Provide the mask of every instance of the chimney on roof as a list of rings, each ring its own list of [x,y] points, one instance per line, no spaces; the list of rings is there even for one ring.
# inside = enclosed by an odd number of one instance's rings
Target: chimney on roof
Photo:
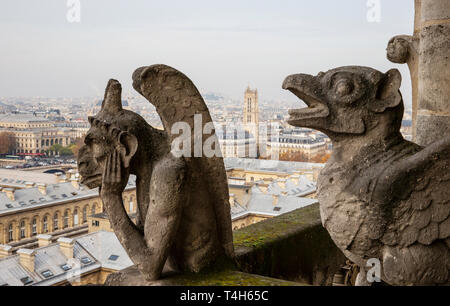
[[[55,174],[57,177],[57,183],[63,183],[67,182],[67,177],[61,173],[57,173]]]
[[[40,234],[36,236],[36,237],[38,241],[38,247],[44,247],[50,245],[52,242],[52,236],[50,235],[44,234]]]
[[[80,185],[78,179],[74,177],[72,177],[70,181],[73,187],[77,189],[81,188],[80,187]]]
[[[3,258],[11,256],[13,252],[12,251],[12,247],[8,245],[0,245],[0,258]]]
[[[38,189],[43,195],[47,195],[47,185],[45,184],[38,184]]]
[[[278,182],[279,187],[283,189],[287,188],[286,187],[286,179],[279,179]]]
[[[35,256],[36,252],[35,250],[27,249],[19,249],[17,252],[18,255],[19,253],[19,261],[21,265],[29,271],[32,272],[34,272],[35,268]]]
[[[279,195],[275,194],[272,194],[273,200],[273,206],[274,206],[278,205]]]
[[[27,189],[32,188],[33,188],[34,184],[33,182],[26,182],[25,185]]]
[[[11,188],[3,188],[2,191],[6,193],[7,197],[12,201],[15,201],[15,197],[14,195],[15,189]]]
[[[56,241],[59,243],[60,251],[65,255],[67,259],[72,259],[74,256],[74,240],[69,238],[61,237],[63,238],[60,238]]]
[[[273,178],[263,178],[265,184],[266,183],[268,186],[273,180]]]
[[[232,193],[230,193],[229,196],[229,200],[230,206],[234,206],[235,199],[235,195]]]
[[[74,178],[75,174],[75,170],[73,169],[71,169],[67,171],[66,174],[66,179],[70,181],[73,176]]]
[[[264,183],[261,183],[257,184],[257,186],[263,193],[267,193],[268,189],[268,185]]]
[[[299,183],[300,176],[295,174],[296,175],[292,175],[290,178],[294,183],[296,185],[300,184]]]

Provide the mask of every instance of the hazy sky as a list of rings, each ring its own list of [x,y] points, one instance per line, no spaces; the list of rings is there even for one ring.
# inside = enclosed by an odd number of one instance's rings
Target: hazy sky
[[[202,91],[216,91],[240,100],[247,85],[258,88],[262,99],[297,99],[281,89],[282,80],[291,73],[318,73],[338,66],[349,65],[371,66],[384,72],[393,67],[399,68],[403,76],[403,93],[406,104],[410,103],[410,79],[406,65],[395,65],[386,59],[386,44],[393,35],[411,33],[413,28],[414,0],[381,0],[381,22],[367,22],[367,0],[196,0],[81,0],[81,23],[68,23],[66,16],[69,9],[66,0],[0,0],[0,96],[41,96],[52,97],[69,96],[76,97],[102,95],[109,78],[116,78],[123,84],[125,94],[131,91],[131,75],[135,68],[146,65],[162,63],[172,66],[187,74]]]

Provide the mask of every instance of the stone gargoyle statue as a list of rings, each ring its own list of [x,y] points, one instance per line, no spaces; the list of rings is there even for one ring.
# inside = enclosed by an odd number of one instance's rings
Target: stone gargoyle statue
[[[172,126],[178,122],[187,122],[194,136],[194,115],[201,115],[203,125],[199,127],[201,132],[206,124],[212,122],[207,106],[194,84],[185,75],[173,68],[163,65],[154,65],[137,69],[133,75],[133,87],[155,106],[164,126],[164,131],[153,128],[138,114],[122,108],[121,93],[121,84],[115,80],[110,80],[107,86],[101,110],[96,116],[88,118],[91,126],[85,138],[85,144],[80,150],[78,160],[79,173],[82,177],[82,183],[91,188],[100,187],[100,194],[112,227],[121,243],[145,280],[150,282],[160,279],[164,266],[172,271],[189,272],[199,272],[205,268],[210,267],[222,259],[227,263],[234,254],[227,180],[223,160],[220,156],[204,157],[175,156],[170,146],[178,135],[172,132]],[[137,212],[136,223],[132,222],[125,210],[122,200],[122,193],[127,184],[130,174],[136,175]],[[203,145],[204,138],[216,137],[213,129],[209,135],[203,135],[198,139]],[[188,141],[194,147],[194,139]]]
[[[308,108],[289,110],[291,125],[316,129],[328,135],[333,143],[332,155],[318,178],[318,194],[322,222],[336,244],[346,256],[360,267],[361,271],[357,278],[357,285],[368,285],[376,276],[377,261],[380,279],[391,285],[433,285],[450,284],[450,135],[443,135],[441,140],[424,147],[405,140],[400,133],[404,107],[400,91],[401,75],[395,68],[385,73],[367,67],[349,66],[334,69],[316,76],[301,74],[288,76],[282,86],[305,102]]]

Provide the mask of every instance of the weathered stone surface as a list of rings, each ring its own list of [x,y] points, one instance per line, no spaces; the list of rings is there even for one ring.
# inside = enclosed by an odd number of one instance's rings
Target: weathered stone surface
[[[420,145],[427,145],[440,139],[441,135],[450,134],[450,85],[450,61],[448,56],[450,48],[450,0],[415,0],[415,23],[413,36],[400,35],[393,38],[389,41],[387,52],[388,59],[395,63],[407,63],[411,74],[413,94],[412,106],[413,110],[413,140]]]
[[[234,240],[237,265],[241,271],[315,285],[331,285],[335,273],[345,264],[346,258],[331,239],[328,233],[321,224],[318,203],[253,225],[234,232]]]
[[[147,281],[158,280],[165,265],[174,271],[191,272],[199,272],[220,261],[227,260],[231,261],[234,252],[233,248],[228,188],[223,160],[219,157],[205,157],[175,156],[171,150],[171,144],[178,134],[172,134],[172,126],[179,121],[188,124],[192,137],[192,145],[194,149],[194,113],[202,117],[201,132],[206,124],[212,124],[211,116],[200,94],[193,83],[179,71],[164,65],[156,65],[137,69],[133,75],[133,87],[155,106],[165,127],[165,131],[160,131],[153,128],[138,114],[121,108],[121,86],[118,81],[109,80],[101,110],[95,117],[88,118],[92,125],[85,138],[86,145],[80,149],[78,164],[83,183],[92,188],[101,187],[101,196],[113,229],[130,257]],[[123,207],[122,194],[131,173],[137,176],[137,225],[131,221]],[[216,138],[214,131],[209,135],[204,135],[197,139],[201,146],[206,139]]]
[[[313,128],[326,133],[333,141],[333,153],[319,177],[318,190],[322,222],[336,244],[348,258],[359,265],[362,270],[366,269],[367,259],[376,258],[382,262],[382,279],[389,284],[398,285],[449,284],[450,249],[444,243],[449,236],[448,225],[448,210],[440,207],[450,205],[450,178],[447,174],[450,170],[450,134],[441,134],[441,138],[425,148],[405,140],[399,132],[404,108],[400,91],[401,77],[396,68],[384,73],[368,67],[349,66],[337,68],[314,76],[300,74],[287,77],[282,88],[288,89],[308,105],[305,109],[291,110],[289,123],[295,126]],[[441,222],[430,222],[432,218]]]
[[[135,266],[133,266],[122,271],[109,275],[105,283],[106,286],[306,286],[306,284],[281,280],[262,276],[249,274],[237,271],[229,270],[218,271],[193,274],[174,274],[162,275],[160,279],[155,281],[148,281],[143,278],[142,275]]]

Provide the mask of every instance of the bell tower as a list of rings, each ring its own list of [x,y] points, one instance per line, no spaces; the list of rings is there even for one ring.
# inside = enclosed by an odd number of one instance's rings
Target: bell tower
[[[258,93],[257,89],[252,90],[248,86],[244,95],[244,102],[243,123],[244,129],[250,133],[255,138],[257,149],[259,146],[259,116],[258,97]],[[258,157],[260,155],[257,153]]]

